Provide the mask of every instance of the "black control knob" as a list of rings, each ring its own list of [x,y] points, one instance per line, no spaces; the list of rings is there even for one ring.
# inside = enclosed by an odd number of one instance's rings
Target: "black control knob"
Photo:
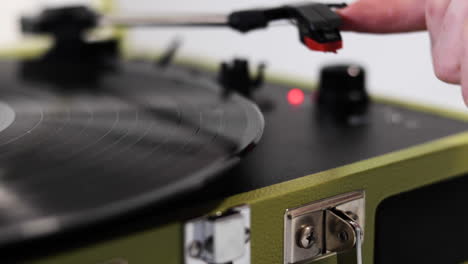
[[[363,67],[356,65],[334,65],[324,67],[321,72],[320,82],[318,94],[318,105],[320,117],[330,117],[336,121],[352,125],[357,125],[366,123],[367,119],[367,110],[369,106],[370,100],[366,90],[366,75]]]

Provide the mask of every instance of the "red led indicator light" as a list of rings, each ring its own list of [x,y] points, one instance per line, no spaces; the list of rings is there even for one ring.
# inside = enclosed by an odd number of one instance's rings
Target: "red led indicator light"
[[[301,105],[304,101],[305,98],[304,93],[302,90],[295,88],[293,89],[292,89],[288,92],[287,97],[288,102],[292,105]]]

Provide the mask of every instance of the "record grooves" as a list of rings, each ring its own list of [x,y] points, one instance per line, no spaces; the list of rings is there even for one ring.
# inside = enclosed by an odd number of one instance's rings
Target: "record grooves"
[[[119,73],[108,75],[93,87],[69,89],[38,83],[24,82],[15,74],[19,64],[12,62],[2,62],[0,66],[1,93],[0,114],[0,166],[1,170],[0,201],[0,244],[8,243],[50,234],[102,220],[150,205],[154,205],[197,189],[206,181],[238,160],[237,156],[260,139],[264,125],[262,115],[254,104],[236,95],[227,99],[220,96],[219,88],[211,80],[180,71],[159,71],[150,63],[125,62],[121,64]]]

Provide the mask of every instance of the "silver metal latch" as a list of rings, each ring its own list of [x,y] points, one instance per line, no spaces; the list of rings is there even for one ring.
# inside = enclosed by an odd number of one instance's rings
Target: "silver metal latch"
[[[356,250],[356,256],[355,263],[362,264],[362,256],[361,247],[364,236],[363,232],[364,228],[365,208],[364,192],[352,192],[316,202],[292,209],[288,209],[285,214],[284,241],[284,264],[292,264],[313,261],[352,250]]]
[[[222,264],[226,263],[239,264],[250,264],[250,208],[247,206],[240,206],[228,210],[224,212],[219,212],[214,215],[195,219],[186,223],[184,229],[184,254],[185,264]]]

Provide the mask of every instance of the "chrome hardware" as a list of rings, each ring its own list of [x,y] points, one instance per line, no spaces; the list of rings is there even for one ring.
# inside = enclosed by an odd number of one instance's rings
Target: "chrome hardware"
[[[307,249],[313,246],[317,239],[315,236],[314,229],[312,226],[308,225],[307,226],[303,226],[299,232],[297,242],[299,247],[306,249]]]
[[[363,238],[363,234],[365,213],[364,209],[365,205],[364,192],[355,192],[337,196],[309,204],[293,209],[288,209],[285,214],[284,245],[284,264],[292,264],[318,260],[337,254],[343,253],[355,249],[356,251],[356,264],[362,264],[362,258],[361,246]]]
[[[241,206],[223,212],[219,212],[214,215],[195,219],[186,223],[184,229],[184,258],[186,264],[221,264],[225,263],[240,264],[250,264],[250,208],[247,206]]]

